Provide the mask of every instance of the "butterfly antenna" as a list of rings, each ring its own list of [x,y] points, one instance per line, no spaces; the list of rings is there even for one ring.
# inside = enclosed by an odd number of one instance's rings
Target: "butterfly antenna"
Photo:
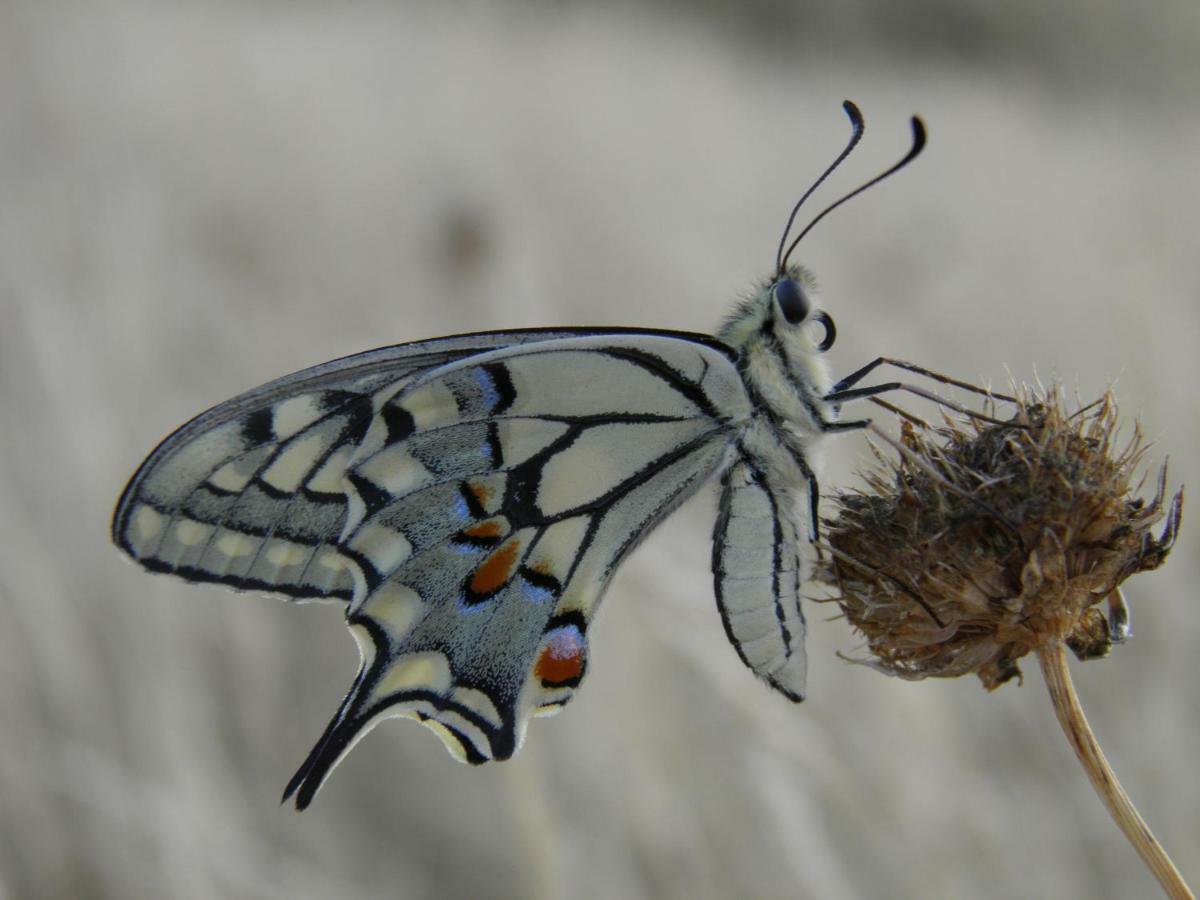
[[[779,273],[783,272],[791,254],[800,241],[828,214],[849,200],[895,173],[913,161],[922,151],[926,145],[927,135],[923,122],[915,115],[911,120],[913,143],[906,156],[890,168],[828,206],[811,221],[790,244],[779,262]]]
[[[851,123],[852,133],[849,141],[844,149],[834,161],[808,189],[792,209],[781,237],[777,254],[777,274],[782,277],[786,259],[784,255],[784,248],[798,212],[809,197],[844,160],[863,136],[865,126],[863,117],[858,107],[851,100],[845,100],[842,106]]]

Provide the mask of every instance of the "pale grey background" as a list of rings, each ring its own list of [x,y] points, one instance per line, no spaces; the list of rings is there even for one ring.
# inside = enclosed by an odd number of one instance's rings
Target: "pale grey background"
[[[653,4],[432,4],[6,0],[0,9],[0,895],[15,897],[1136,897],[1156,890],[1095,799],[1058,731],[1037,673],[988,696],[975,681],[900,683],[834,658],[860,647],[845,625],[812,609],[810,700],[796,708],[754,681],[725,642],[707,572],[713,497],[702,493],[647,542],[617,576],[595,629],[590,677],[569,711],[532,725],[525,749],[510,764],[461,768],[424,729],[387,722],[355,751],[304,816],[277,807],[278,794],[350,684],[356,656],[336,611],[180,584],[128,566],[107,541],[107,517],[124,480],[160,436],[208,405],[279,374],[371,346],[467,330],[549,324],[614,324],[711,330],[737,294],[767,272],[787,206],[845,141],[841,99],[855,97],[868,114],[868,139],[835,183],[846,188],[903,153],[909,113],[922,112],[932,135],[925,158],[820,226],[802,250],[842,331],[832,362],[843,373],[883,351],[996,383],[1057,374],[1089,399],[1115,378],[1126,417],[1139,417],[1180,480],[1200,487],[1196,346],[1200,340],[1200,7],[1190,0],[1144,4]],[[1197,529],[1189,523],[1168,567],[1130,584],[1136,639],[1106,661],[1073,667],[1088,711],[1126,787],[1193,883],[1199,878]],[[864,446],[850,437],[829,442],[827,485],[847,482]]]

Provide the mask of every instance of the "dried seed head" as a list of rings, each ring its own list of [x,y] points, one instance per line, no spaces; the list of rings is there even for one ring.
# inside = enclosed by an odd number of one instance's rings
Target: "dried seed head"
[[[847,618],[866,638],[875,668],[904,678],[953,677],[975,671],[989,690],[1021,674],[1016,661],[1046,643],[1064,641],[1083,659],[1103,655],[1126,634],[1127,621],[1118,586],[1130,575],[1160,566],[1174,542],[1180,522],[1182,491],[1165,508],[1166,468],[1160,470],[1157,493],[1148,501],[1133,496],[1141,486],[1132,483],[1145,449],[1138,431],[1121,451],[1113,446],[1118,414],[1110,394],[1070,415],[1064,409],[1060,390],[1041,395],[1024,388],[1012,419],[1001,425],[968,419],[925,431],[904,420],[896,460],[879,455],[881,466],[865,474],[866,489],[836,494],[837,517],[826,524],[830,556],[824,576],[841,587],[838,602]],[[1157,539],[1149,529],[1166,514],[1167,523]],[[1107,614],[1096,606],[1108,599]]]

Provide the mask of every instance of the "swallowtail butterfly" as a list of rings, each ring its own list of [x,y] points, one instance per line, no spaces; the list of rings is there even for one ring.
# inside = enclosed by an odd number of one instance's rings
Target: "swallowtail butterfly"
[[[805,619],[798,600],[808,565],[806,545],[817,540],[818,485],[810,451],[825,433],[866,427],[868,420],[840,420],[840,403],[905,385],[852,386],[882,363],[925,370],[881,358],[834,384],[822,356],[835,342],[834,320],[814,305],[810,275],[788,261],[799,239],[832,209],[906,165],[924,147],[924,126],[913,117],[913,146],[902,161],[828,207],[787,245],[800,206],[848,154],[863,134],[863,117],[847,100],[852,135],[845,149],[795,205],[780,243],[773,277],[731,315],[716,335],[629,328],[565,328],[482,333],[401,344],[346,357],[291,374],[217,405],[172,433],[140,465],[117,504],[112,524],[113,541],[144,568],[189,580],[340,604],[362,654],[361,668],[345,700],[284,792],[304,809],[339,760],[372,725],[392,715],[416,719],[436,732],[456,758],[471,763],[507,759],[520,747],[530,717],[556,712],[571,699],[586,672],[589,623],[613,573],[634,544],[704,482],[718,476],[722,487],[712,553],[715,592],[725,631],[745,665],[794,702],[806,691]]]

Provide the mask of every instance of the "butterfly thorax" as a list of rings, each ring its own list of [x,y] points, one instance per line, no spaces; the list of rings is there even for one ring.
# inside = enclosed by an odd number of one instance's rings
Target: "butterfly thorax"
[[[822,398],[830,389],[832,379],[815,337],[805,321],[791,322],[784,316],[776,299],[772,283],[741,305],[717,335],[738,353],[737,366],[754,409],[754,423],[746,432],[744,440],[750,452],[780,458],[811,454],[814,442],[823,434],[822,424],[836,420],[836,408]],[[779,456],[769,451],[772,444],[790,452]],[[805,272],[797,271],[798,280],[812,282]],[[784,468],[794,469],[789,461]]]

